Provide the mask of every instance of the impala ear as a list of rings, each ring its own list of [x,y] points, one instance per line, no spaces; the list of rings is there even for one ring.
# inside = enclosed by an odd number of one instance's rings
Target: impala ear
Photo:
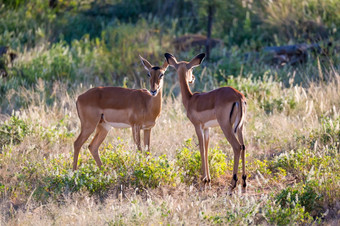
[[[166,71],[169,65],[167,61],[168,60],[165,60],[162,67],[163,70]]]
[[[168,64],[176,69],[177,69],[178,65],[176,58],[171,54],[169,53],[165,53],[164,55]]]
[[[187,68],[188,70],[195,67],[199,66],[202,62],[205,57],[205,53],[200,53],[202,54],[199,54],[192,59],[187,65]]]
[[[152,67],[152,65],[145,59],[139,55],[139,56],[144,67],[147,71],[150,71]]]

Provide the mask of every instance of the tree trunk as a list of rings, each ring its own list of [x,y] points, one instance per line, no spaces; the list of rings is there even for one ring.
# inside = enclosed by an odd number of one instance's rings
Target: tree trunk
[[[214,5],[209,4],[208,9],[208,17],[207,32],[206,49],[206,55],[207,55],[206,59],[209,60],[210,58],[211,39],[211,32],[212,28],[213,16],[215,10],[213,6]]]
[[[49,6],[50,8],[54,8],[57,7],[58,3],[58,0],[49,0]]]

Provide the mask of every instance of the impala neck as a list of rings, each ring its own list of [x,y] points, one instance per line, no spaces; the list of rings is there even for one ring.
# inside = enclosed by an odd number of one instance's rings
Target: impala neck
[[[162,91],[163,87],[162,86],[159,90],[159,91],[155,97],[151,97],[151,107],[152,111],[156,111],[158,110],[160,111],[162,104]]]
[[[187,81],[186,80],[185,75],[182,75],[182,77],[179,73],[179,79],[181,91],[182,99],[183,104],[186,109],[187,110],[188,110],[188,106],[190,99],[192,95],[192,93],[189,87],[189,85]]]

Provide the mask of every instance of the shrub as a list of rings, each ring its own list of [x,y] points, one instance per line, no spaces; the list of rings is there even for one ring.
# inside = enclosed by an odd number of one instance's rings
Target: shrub
[[[70,52],[69,46],[65,45],[65,43],[61,42],[59,43],[53,44],[49,50],[42,53],[38,55],[29,62],[25,63],[20,66],[20,70],[22,70],[26,80],[30,84],[35,83],[38,78],[41,78],[47,81],[63,80],[65,81],[74,79],[74,68],[72,64],[72,56]]]
[[[301,1],[297,0],[281,0],[279,1],[267,1],[264,8],[260,13],[263,18],[264,22],[263,28],[265,29],[270,27],[277,35],[278,40],[286,42],[293,39],[298,40],[304,40],[308,39],[309,41],[314,42],[318,40],[327,38],[329,34],[337,31],[332,29],[340,25],[340,18],[338,14],[333,12],[339,11],[339,5],[337,1],[327,0],[322,1],[308,0]]]
[[[132,183],[139,187],[146,187],[155,188],[162,185],[167,184],[173,184],[177,175],[174,171],[173,164],[167,159],[166,155],[162,155],[157,158],[142,157],[139,162],[135,165],[132,178]]]
[[[284,225],[295,224],[310,224],[313,220],[313,219],[305,210],[300,204],[293,201],[291,206],[286,208],[282,208],[280,205],[276,205],[276,203],[271,201],[268,201],[268,203],[265,207],[265,216],[267,220],[270,224]],[[288,200],[291,201],[291,195]]]
[[[340,116],[336,117],[338,118],[333,119],[329,117],[321,118],[322,126],[319,132],[316,133],[316,136],[319,137],[320,143],[323,145],[327,145],[332,146],[335,148],[339,148],[340,142]]]
[[[278,204],[283,208],[294,208],[294,205],[299,204],[303,207],[304,207],[304,210],[310,214],[313,210],[317,211],[321,208],[320,203],[321,197],[315,190],[315,186],[316,186],[315,182],[311,181],[310,181],[303,185],[304,186],[299,186],[296,188],[289,187],[285,189],[283,189],[280,193],[276,195],[275,199],[277,203]]]
[[[4,7],[0,7],[0,46],[4,45],[10,47],[15,50],[19,50],[23,51],[28,48],[29,49],[34,47],[42,42],[46,41],[48,32],[48,25],[52,22],[54,17],[54,13],[49,10],[47,6],[47,1],[36,0],[32,1],[24,1],[27,3],[23,5],[23,1],[19,0],[10,1],[16,8],[15,10],[7,5]]]
[[[127,187],[150,188],[155,188],[161,185],[175,185],[175,179],[177,175],[175,171],[172,163],[168,160],[166,155],[156,157],[148,156],[141,152],[131,152],[126,150],[126,146],[121,144],[115,147],[110,144],[104,148],[101,158],[103,165],[100,169],[97,167],[92,157],[87,151],[86,155],[90,160],[80,165],[78,170],[73,173],[70,169],[70,160],[61,155],[52,160],[47,170],[36,195],[38,199],[43,199],[47,196],[59,197],[60,194],[76,192],[82,190],[87,190],[90,194],[103,195],[109,190],[113,190],[122,185]],[[82,156],[78,161],[83,162]]]
[[[292,150],[289,152],[280,155],[274,159],[271,163],[271,167],[270,167],[272,171],[276,171],[276,169],[281,168],[292,174],[296,178],[303,180],[307,178],[310,174],[311,170],[315,168],[317,169],[321,168],[326,170],[329,166],[333,164],[334,159],[327,155],[321,156],[317,155],[314,151],[306,148],[302,148],[297,150]],[[315,173],[317,172],[312,171]]]
[[[182,182],[189,183],[197,182],[199,178],[201,171],[201,159],[199,151],[194,149],[191,143],[191,139],[186,141],[186,145],[182,149],[177,151],[176,156],[176,160],[177,158],[176,164],[179,169],[179,175]],[[217,148],[209,149],[208,154],[208,161],[211,178],[216,178],[224,174],[227,169],[226,155],[220,150]]]
[[[43,179],[43,183],[40,188],[40,197],[36,196],[39,198],[45,198],[46,195],[51,195],[58,199],[58,194],[65,193],[76,192],[80,190],[87,190],[90,194],[94,194],[103,195],[111,186],[116,184],[116,178],[112,175],[107,173],[92,165],[90,165],[85,167],[81,167],[78,171],[74,172],[67,170],[60,170],[53,171]]]
[[[1,150],[4,145],[12,143],[13,144],[17,144],[21,142],[24,138],[25,136],[31,132],[31,129],[28,124],[17,116],[13,115],[10,118],[1,124],[0,125],[0,144]]]
[[[74,133],[69,131],[67,123],[69,123],[70,118],[66,115],[65,117],[55,122],[51,122],[48,126],[49,127],[42,127],[41,125],[37,124],[35,126],[35,131],[42,139],[46,140],[50,143],[54,143],[63,140],[69,139],[74,137]]]

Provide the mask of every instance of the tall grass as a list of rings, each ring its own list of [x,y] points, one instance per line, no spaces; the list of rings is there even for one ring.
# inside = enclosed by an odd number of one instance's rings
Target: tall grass
[[[240,224],[259,223],[282,224],[297,222],[305,223],[327,219],[333,219],[337,212],[339,194],[336,188],[339,180],[339,164],[340,122],[338,110],[340,106],[339,97],[339,73],[329,71],[329,83],[310,83],[307,88],[297,85],[286,88],[271,77],[256,81],[249,78],[235,77],[228,79],[229,83],[246,94],[248,101],[248,110],[245,135],[247,151],[247,173],[249,177],[249,186],[246,195],[241,195],[239,186],[232,197],[226,195],[226,190],[231,174],[233,159],[231,149],[219,128],[212,129],[210,151],[210,163],[213,174],[213,182],[211,188],[205,188],[200,185],[198,175],[200,168],[197,140],[192,127],[185,115],[179,98],[166,97],[161,116],[152,132],[151,154],[137,153],[131,140],[131,131],[123,129],[111,131],[101,148],[101,157],[104,163],[104,169],[98,169],[92,157],[85,148],[81,151],[80,168],[76,173],[71,172],[71,166],[73,153],[72,144],[79,131],[79,124],[76,113],[74,99],[86,87],[78,87],[74,93],[68,93],[65,85],[56,83],[54,93],[56,97],[50,105],[45,105],[45,97],[40,93],[44,88],[45,82],[41,80],[37,88],[28,90],[18,89],[14,95],[30,100],[28,105],[10,116],[6,116],[0,127],[2,142],[0,161],[1,222],[15,223],[27,223],[52,222],[58,224],[96,219],[100,223],[182,223],[186,222],[207,223],[235,223]]]
[[[157,1],[150,9],[144,1],[58,1],[57,7],[50,8],[47,1],[36,0],[30,1],[17,0],[0,2],[0,46],[8,46],[10,51],[19,55],[11,64],[7,55],[1,57],[9,76],[0,79],[0,224],[109,224],[279,224],[338,224],[339,202],[340,96],[339,53],[336,40],[339,35],[339,1],[290,0],[266,1],[214,2],[219,5],[214,18],[213,36],[223,40],[224,45],[212,50],[210,61],[195,69],[196,83],[191,89],[198,91],[208,91],[221,86],[233,86],[246,95],[248,108],[245,132],[248,190],[244,195],[239,184],[231,196],[226,194],[233,166],[233,150],[218,127],[211,130],[209,161],[212,177],[212,186],[203,186],[199,181],[200,165],[198,141],[191,123],[187,118],[179,96],[179,87],[175,71],[169,68],[165,76],[165,90],[161,115],[152,131],[150,153],[136,151],[129,129],[112,129],[100,149],[103,167],[99,170],[87,148],[88,140],[81,151],[78,171],[72,172],[73,143],[79,132],[80,125],[75,106],[75,100],[78,95],[93,86],[106,85],[148,89],[147,77],[137,55],[145,57],[155,66],[164,63],[163,52],[170,52],[187,61],[204,48],[180,52],[172,47],[172,41],[178,36],[192,32],[205,34],[206,4],[192,1],[176,1],[177,7],[171,7],[171,1]],[[309,54],[307,64],[278,66],[270,64],[260,49],[265,46],[317,41],[321,38],[333,45],[321,54]]]

